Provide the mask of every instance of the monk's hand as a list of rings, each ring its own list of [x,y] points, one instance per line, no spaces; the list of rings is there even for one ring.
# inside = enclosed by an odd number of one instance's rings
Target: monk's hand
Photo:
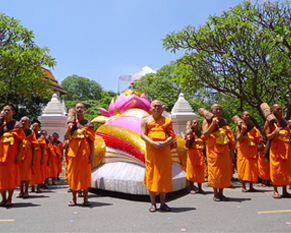
[[[281,127],[277,127],[277,129],[276,127],[274,131],[275,133],[276,136],[280,131],[282,128]]]
[[[212,120],[211,124],[212,122],[213,124],[219,122],[218,117],[213,117]]]
[[[153,144],[152,144],[156,150],[160,150],[162,147],[161,142],[153,142]]]
[[[72,122],[69,122],[67,125],[67,126],[69,130],[70,131],[71,131],[74,125]]]

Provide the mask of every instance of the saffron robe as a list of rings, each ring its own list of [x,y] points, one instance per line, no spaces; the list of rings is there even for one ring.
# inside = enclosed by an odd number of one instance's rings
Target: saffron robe
[[[287,185],[291,184],[291,159],[290,152],[291,148],[289,142],[291,134],[291,132],[289,127],[290,126],[285,124],[285,128],[284,126],[280,131],[272,140],[270,146],[270,177],[273,184],[274,185],[280,186]],[[282,127],[282,121],[286,121],[283,119],[281,119],[281,122],[277,122],[277,125],[281,125]],[[275,127],[271,125],[271,132],[274,131]]]
[[[262,147],[258,152],[258,175],[261,179],[266,180],[270,180],[270,163],[266,161],[266,157],[265,159],[264,154],[265,147]]]
[[[221,118],[219,122],[220,123],[216,123],[216,128],[212,132],[207,139],[206,143],[206,147],[208,170],[208,183],[211,187],[216,188],[223,188],[231,186],[231,173],[230,169],[231,165],[230,151],[230,147],[233,148],[234,146],[234,137],[230,128],[225,119]]]
[[[26,137],[23,141],[22,157],[21,159],[22,167],[21,165],[19,169],[20,173],[20,180],[23,181],[28,181],[31,179],[32,173],[32,167],[31,169],[32,161],[32,148],[31,144],[36,141],[36,139],[35,135],[32,131],[31,129],[27,129],[25,130],[24,130]]]
[[[13,189],[20,184],[20,180],[19,165],[14,162],[19,152],[19,145],[18,140],[22,140],[26,137],[24,131],[20,122],[13,120],[11,122],[5,123],[0,130],[0,186],[0,190],[4,190]]]
[[[150,144],[146,143],[145,166],[145,175],[143,183],[147,185],[147,189],[152,192],[172,192],[172,164],[171,149],[169,144],[165,146],[161,149],[157,150]],[[147,130],[146,134],[151,140],[156,141],[165,141],[170,135],[174,139],[176,136],[172,127],[172,120],[166,117],[162,116],[157,120],[155,120],[147,124]]]
[[[46,142],[44,138],[41,138],[41,135],[36,135],[36,139],[38,139],[34,142],[35,150],[35,159],[34,166],[32,170],[32,175],[30,181],[30,185],[35,185],[39,184],[45,180],[44,171],[44,164],[41,165],[41,147],[44,148],[45,148]]]
[[[50,171],[50,177],[52,178],[56,178],[58,174],[58,163],[59,159],[57,154],[55,153],[55,149],[53,144],[51,143],[49,143],[48,146],[49,149],[51,154]]]
[[[260,134],[257,128],[250,124],[248,124],[248,127],[242,138],[242,140],[237,142],[237,168],[238,178],[243,181],[246,181],[257,182],[258,176],[258,172],[257,145],[259,144],[260,140]]]
[[[186,179],[192,182],[203,183],[205,182],[204,171],[204,156],[202,153],[203,148],[205,141],[205,136],[199,131],[195,132],[197,133],[193,133],[192,138],[193,142],[191,146],[191,139],[190,142],[190,148],[188,152],[186,168]]]
[[[69,184],[70,189],[75,191],[83,189],[84,190],[88,189],[91,185],[91,175],[90,152],[90,147],[89,140],[93,142],[95,137],[93,124],[89,120],[84,120],[74,125],[71,132],[71,136],[69,140],[69,144],[67,154],[67,180]]]

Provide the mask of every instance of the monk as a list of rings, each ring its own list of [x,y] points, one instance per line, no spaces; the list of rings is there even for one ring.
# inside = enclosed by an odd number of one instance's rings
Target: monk
[[[83,197],[84,199],[83,206],[91,206],[91,204],[88,200],[88,189],[91,185],[91,171],[94,165],[93,161],[94,151],[94,140],[95,136],[93,124],[89,121],[84,118],[84,116],[86,109],[83,103],[79,103],[75,106],[77,117],[77,122],[69,122],[67,125],[64,137],[65,140],[69,140],[67,155],[67,173],[68,171],[67,177],[70,189],[71,189],[73,198],[68,204],[70,206],[75,206],[77,202],[77,191],[83,190]]]
[[[33,132],[28,126],[30,122],[29,118],[27,116],[23,116],[20,121],[23,126],[23,127],[26,137],[23,141],[23,147],[21,160],[22,166],[20,166],[20,178],[21,182],[20,187],[20,192],[16,197],[20,198],[21,197],[25,198],[29,197],[28,190],[29,186],[29,182],[31,178],[32,174],[32,171],[31,171],[34,166],[34,161],[35,153],[33,141],[34,143],[36,140],[35,134]]]
[[[48,145],[51,155],[50,171],[50,175],[49,176],[52,180],[52,185],[56,185],[55,180],[56,179],[58,175],[58,171],[59,155],[57,154],[56,153],[54,145],[53,146],[54,139],[53,135],[49,135],[48,140],[49,138],[49,143]]]
[[[186,129],[186,133],[185,131],[186,137],[186,147],[189,149],[187,158],[186,171],[187,172],[186,179],[189,180],[190,184],[191,192],[190,190],[191,195],[196,193],[195,189],[194,182],[198,182],[198,188],[197,192],[200,193],[204,194],[205,193],[202,188],[202,183],[206,182],[205,181],[205,177],[204,170],[205,170],[204,163],[204,156],[202,152],[205,142],[205,136],[199,129],[198,131],[199,124],[198,120],[194,119],[191,123],[191,128]]]
[[[62,174],[62,169],[63,153],[63,144],[60,140],[59,142],[59,134],[55,132],[53,134],[53,139],[54,137],[53,143],[55,150],[55,152],[58,156],[58,173],[57,178],[59,181],[59,176],[61,172]]]
[[[206,149],[208,168],[208,182],[211,187],[213,187],[214,193],[213,200],[217,202],[222,201],[228,201],[228,198],[223,195],[223,189],[231,185],[231,173],[230,169],[231,165],[231,155],[233,155],[234,143],[234,138],[230,127],[228,124],[227,120],[221,117],[221,106],[218,104],[213,104],[210,111],[216,116],[212,118],[211,122],[208,122],[205,118],[202,124],[202,129],[204,134],[210,134],[206,141]]]
[[[259,145],[258,146],[258,175],[261,179],[263,188],[265,186],[269,186],[270,184],[270,163],[266,161],[266,159],[264,156],[264,152],[266,147],[267,139],[265,133],[265,129],[263,125],[261,128],[260,126],[261,140],[261,141]]]
[[[48,189],[48,180],[50,176],[50,166],[52,155],[51,151],[49,147],[49,141],[47,137],[47,131],[45,130],[41,130],[41,138],[43,139],[44,143],[44,156],[43,173],[44,180],[43,187],[44,189]]]
[[[4,122],[1,126],[0,131],[0,188],[2,199],[0,206],[4,206],[8,207],[12,206],[12,198],[15,187],[20,185],[19,163],[21,162],[21,157],[23,145],[23,139],[25,138],[25,134],[21,123],[13,119],[14,110],[13,106],[9,105],[5,105],[3,109],[4,118]],[[6,191],[8,191],[8,199],[6,196]]]
[[[252,192],[256,191],[253,186],[253,182],[257,182],[258,176],[258,168],[257,147],[260,143],[260,134],[257,128],[252,124],[250,122],[251,117],[249,111],[244,111],[241,116],[245,124],[236,125],[237,150],[237,169],[238,177],[242,182],[242,192],[248,192],[246,191]],[[249,190],[246,189],[246,181],[249,181]]]
[[[271,180],[273,184],[274,190],[273,198],[291,197],[291,195],[287,191],[287,185],[291,184],[291,173],[290,138],[291,134],[290,125],[286,120],[282,118],[282,106],[279,104],[274,104],[272,107],[272,112],[275,116],[277,120],[276,126],[270,124],[267,120],[265,123],[265,128],[266,136],[268,140],[272,140],[270,144],[269,159],[270,157],[270,174]],[[278,186],[282,186],[282,196],[278,192]]]
[[[157,212],[156,201],[156,193],[159,192],[160,194],[160,210],[165,211],[171,211],[171,208],[167,206],[165,202],[166,196],[166,192],[172,192],[172,161],[170,149],[170,144],[175,137],[176,137],[172,127],[172,122],[169,118],[162,116],[163,109],[160,100],[154,100],[151,104],[151,110],[152,114],[146,117],[142,120],[141,129],[141,137],[146,143],[145,168],[145,175],[144,184],[146,184],[149,191],[151,203],[150,212]]]
[[[45,140],[42,138],[40,133],[38,133],[40,129],[40,127],[38,123],[36,122],[31,125],[31,129],[34,133],[36,138],[36,141],[32,143],[34,143],[35,153],[35,159],[32,175],[30,182],[31,188],[31,192],[35,192],[39,193],[41,192],[40,188],[42,184],[42,183],[45,179],[43,169],[44,160],[44,156]],[[36,192],[34,186],[37,185],[37,189]]]

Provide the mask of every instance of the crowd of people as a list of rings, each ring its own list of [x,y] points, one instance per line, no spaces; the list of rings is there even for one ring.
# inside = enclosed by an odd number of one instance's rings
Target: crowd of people
[[[198,130],[199,123],[196,119],[187,123],[185,138],[188,151],[187,163],[186,167],[187,177],[191,185],[191,193],[196,193],[194,182],[198,182],[198,188],[197,192],[204,193],[201,184],[205,182],[205,175],[208,183],[213,188],[214,194],[213,200],[218,202],[229,200],[223,194],[223,189],[230,186],[234,171],[234,166],[242,185],[242,192],[252,192],[257,191],[252,185],[260,179],[263,186],[272,184],[274,188],[273,198],[291,197],[287,190],[287,185],[291,185],[291,140],[291,122],[285,120],[282,116],[282,106],[279,104],[274,104],[271,111],[278,122],[273,123],[266,121],[264,125],[258,129],[251,122],[251,117],[249,111],[244,111],[241,116],[241,121],[236,123],[235,136],[232,132],[227,120],[221,117],[221,107],[218,103],[211,106],[211,112],[215,116],[210,120],[204,119],[202,126],[202,131]],[[278,186],[282,186],[282,194],[279,195]],[[249,190],[246,186],[246,182],[249,182]]]
[[[197,119],[187,122],[184,137],[185,143],[188,153],[186,167],[186,178],[190,181],[191,194],[200,193],[205,193],[201,185],[207,180],[209,186],[213,188],[213,200],[217,202],[230,200],[223,194],[224,188],[230,187],[234,172],[234,165],[242,185],[242,192],[250,192],[257,191],[252,184],[260,178],[263,186],[272,184],[274,188],[273,198],[291,197],[287,190],[287,185],[291,185],[291,140],[291,121],[287,121],[282,118],[282,106],[279,104],[274,104],[271,111],[278,122],[273,123],[266,121],[264,125],[258,129],[251,122],[251,117],[249,111],[244,111],[241,116],[241,121],[237,123],[235,134],[234,136],[227,120],[221,117],[221,106],[218,104],[213,104],[209,113],[214,116],[210,119],[204,118],[202,125],[202,130],[199,130],[199,123]],[[160,101],[156,100],[151,103],[151,115],[143,119],[142,124],[141,137],[146,143],[146,149],[145,162],[146,168],[144,184],[146,184],[150,194],[151,204],[149,212],[157,212],[155,193],[159,192],[161,203],[160,210],[165,211],[172,211],[165,203],[165,193],[171,191],[171,168],[170,143],[175,138],[172,127],[172,120],[162,116],[162,105]],[[278,191],[278,186],[282,186],[282,195]],[[246,182],[249,182],[249,189],[246,188]],[[196,189],[194,183],[198,184]]]
[[[12,105],[5,105],[0,116],[0,189],[2,198],[0,206],[9,207],[13,205],[12,199],[15,187],[19,186],[19,193],[15,196],[18,198],[28,198],[31,192],[40,193],[42,189],[48,189],[48,185],[56,185],[56,181],[62,171],[63,160],[65,160],[66,169],[65,177],[69,184],[73,196],[72,201],[68,202],[70,207],[76,205],[76,193],[79,192],[79,196],[84,196],[84,206],[90,206],[90,202],[88,202],[88,189],[91,184],[91,164],[93,164],[93,152],[94,130],[92,123],[84,119],[85,107],[82,103],[76,104],[76,121],[68,123],[65,134],[64,142],[59,141],[59,136],[56,132],[49,136],[46,130],[41,130],[40,125],[36,122],[30,125],[30,119],[26,116],[22,117],[20,121],[13,120],[14,109]]]
[[[242,192],[256,191],[253,185],[260,178],[263,185],[273,185],[274,189],[273,198],[291,197],[287,190],[287,185],[291,185],[291,149],[290,145],[291,129],[291,121],[286,121],[282,116],[282,106],[278,104],[273,105],[272,112],[278,121],[274,124],[268,121],[258,129],[251,123],[251,117],[249,111],[244,111],[241,116],[241,120],[236,127],[235,136],[232,132],[227,120],[221,117],[221,105],[213,104],[210,111],[214,115],[210,120],[205,118],[202,124],[202,130],[199,130],[199,124],[197,118],[187,123],[184,138],[188,152],[186,168],[186,177],[190,183],[191,193],[204,193],[202,186],[206,178],[214,193],[213,200],[217,202],[229,200],[222,191],[230,186],[233,175],[233,164],[235,164],[238,176],[242,184]],[[84,199],[83,206],[90,206],[91,204],[88,200],[88,189],[91,185],[91,173],[94,163],[94,128],[92,123],[84,118],[85,110],[84,104],[78,103],[73,110],[72,118],[68,117],[63,143],[56,132],[48,136],[46,130],[40,130],[39,123],[34,123],[29,127],[29,118],[25,115],[19,122],[13,119],[14,110],[12,105],[5,105],[0,115],[0,189],[2,198],[0,205],[8,207],[13,205],[12,198],[15,187],[20,186],[18,198],[29,198],[29,186],[31,192],[41,192],[42,188],[46,189],[50,185],[55,185],[59,175],[62,171],[62,160],[65,164],[65,178],[69,185],[73,197],[68,206],[75,206],[77,202],[77,195],[81,190]],[[166,193],[172,191],[172,172],[171,143],[176,136],[173,130],[171,119],[162,116],[163,108],[160,100],[154,100],[151,104],[150,115],[144,118],[141,125],[141,137],[146,143],[144,183],[149,191],[151,203],[149,212],[157,212],[156,193],[160,193],[160,211],[172,211],[166,203]],[[282,186],[282,195],[278,191],[278,186]],[[246,188],[246,182],[249,182],[249,189]],[[193,183],[198,183],[197,189]]]

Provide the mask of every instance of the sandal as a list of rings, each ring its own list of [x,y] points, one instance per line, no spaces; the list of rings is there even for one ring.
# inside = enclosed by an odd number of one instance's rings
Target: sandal
[[[214,196],[213,199],[213,201],[218,202],[220,202],[222,200],[218,197]]]
[[[226,197],[224,196],[222,196],[220,197],[221,201],[228,201],[230,200]]]
[[[83,202],[83,206],[90,207],[91,205],[92,204],[88,201],[84,201],[86,202]]]
[[[164,205],[160,207],[160,210],[167,212],[171,211],[172,209],[168,206],[165,204]]]
[[[154,205],[153,203],[149,209],[149,212],[156,212],[157,210],[155,203]]]
[[[278,193],[274,193],[273,196],[274,199],[280,199],[282,196]]]
[[[75,203],[73,200],[69,202],[68,205],[69,206],[75,206],[76,205],[76,201]]]

